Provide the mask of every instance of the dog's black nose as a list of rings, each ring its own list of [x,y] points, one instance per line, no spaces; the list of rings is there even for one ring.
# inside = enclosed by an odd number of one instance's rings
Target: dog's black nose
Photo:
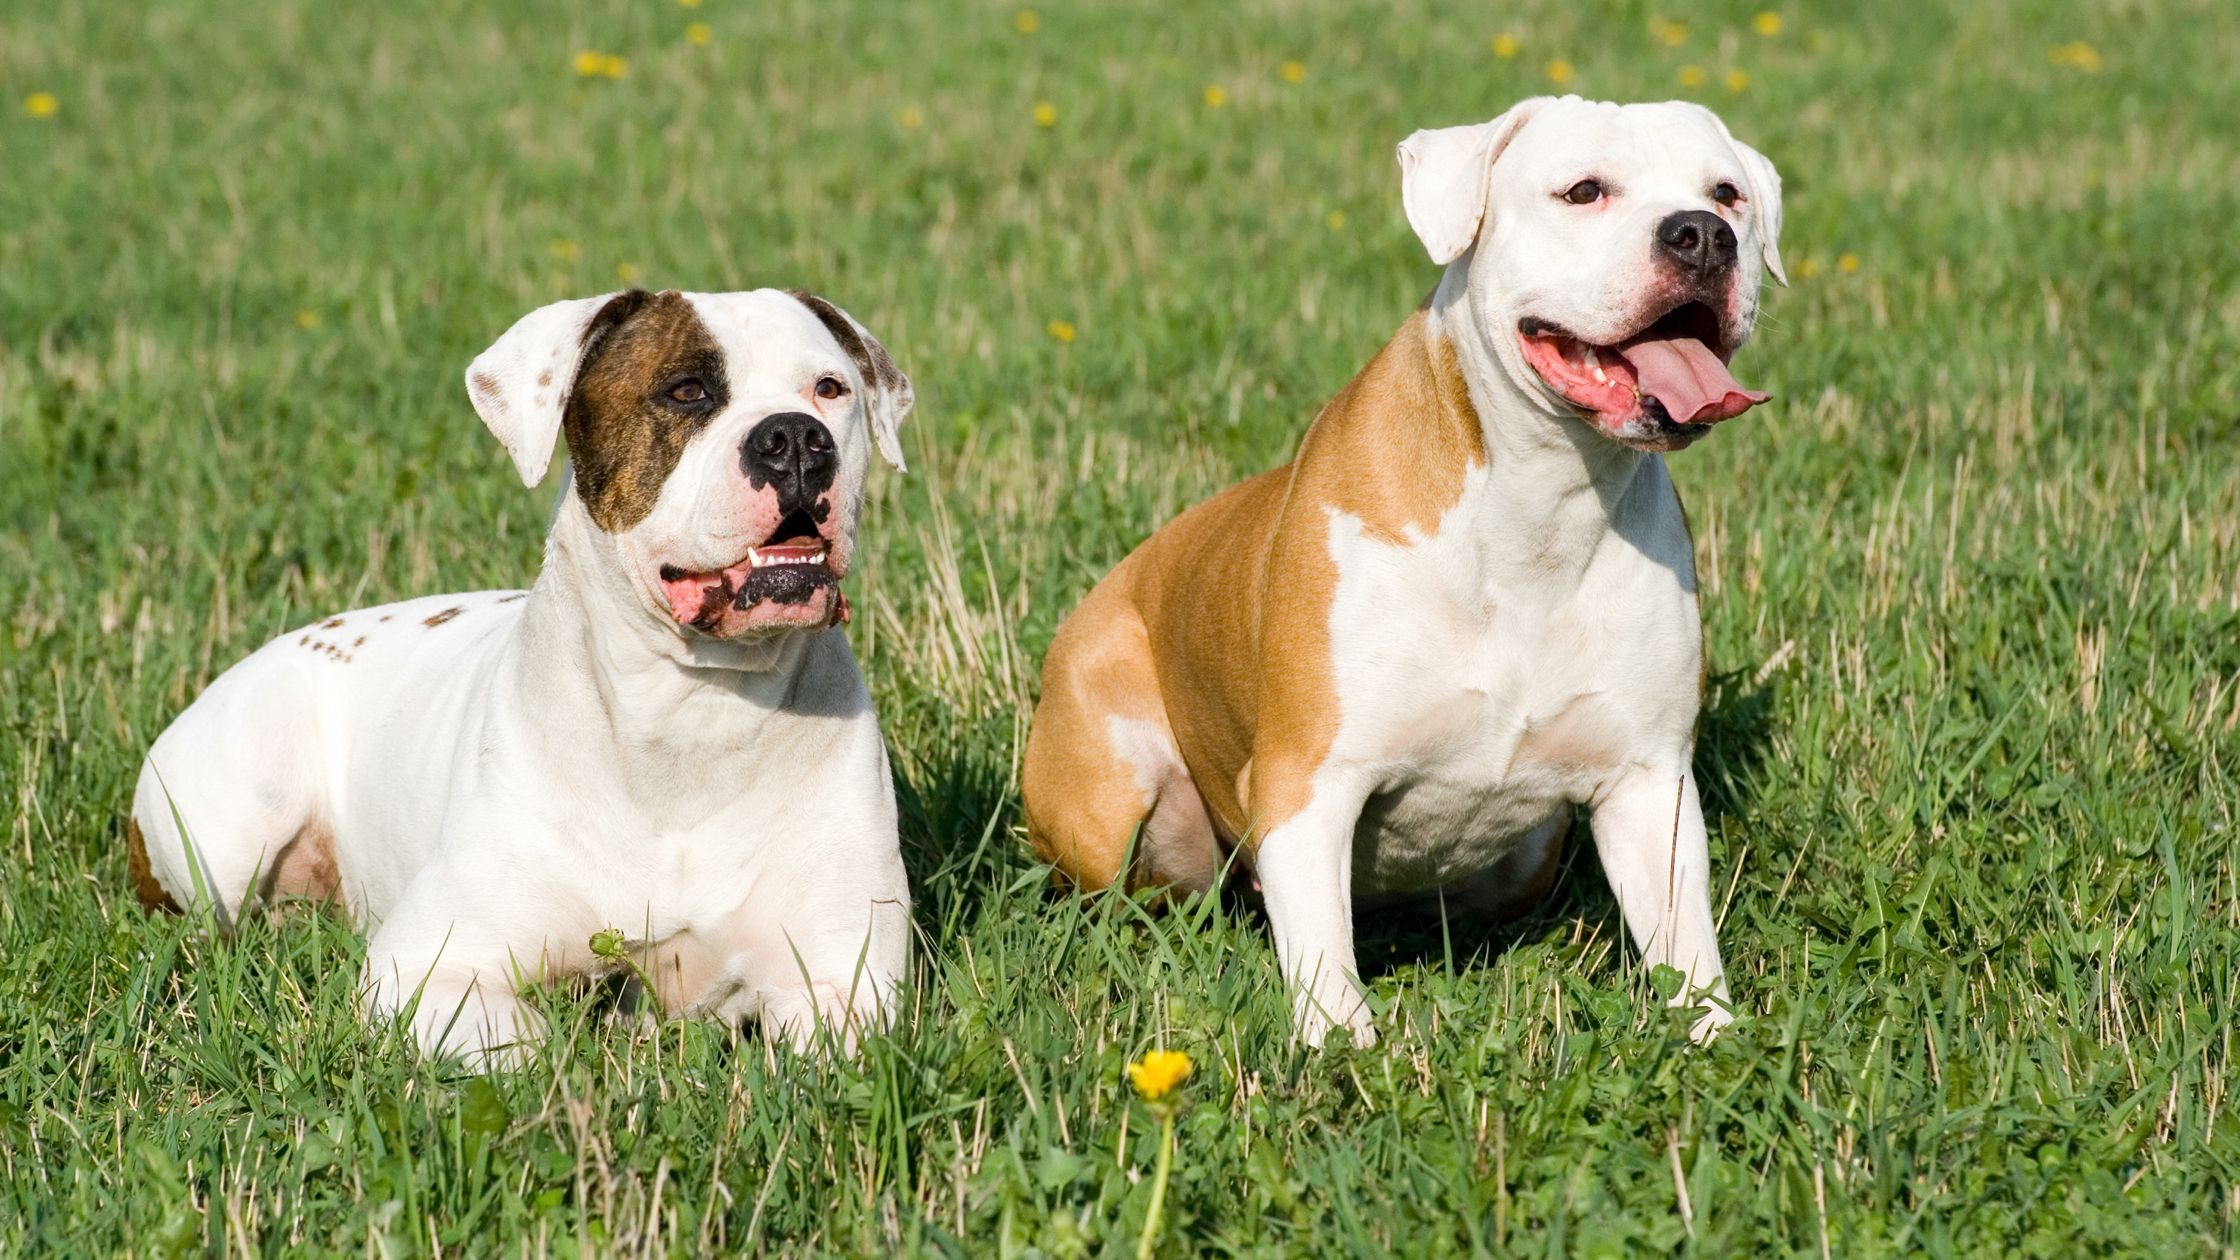
[[[1697,210],[1672,213],[1661,221],[1656,230],[1659,252],[1700,273],[1710,273],[1733,265],[1737,258],[1737,238],[1731,227],[1718,215],[1708,211]]]
[[[832,483],[838,463],[832,434],[820,420],[803,412],[785,412],[771,415],[757,424],[748,434],[741,448],[742,469],[754,487],[775,486],[782,512],[810,506]]]

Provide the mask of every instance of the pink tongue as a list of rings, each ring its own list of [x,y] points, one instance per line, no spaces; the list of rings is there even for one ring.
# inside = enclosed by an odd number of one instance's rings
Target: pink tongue
[[[1770,400],[1771,394],[1743,388],[1718,358],[1701,341],[1693,338],[1648,336],[1622,345],[1618,351],[1635,372],[1641,392],[1658,400],[1672,420],[1679,423],[1708,423],[1731,419],[1755,405]]]

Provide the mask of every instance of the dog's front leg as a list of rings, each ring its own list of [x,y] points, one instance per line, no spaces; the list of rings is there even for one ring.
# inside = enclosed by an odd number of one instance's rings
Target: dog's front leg
[[[361,997],[369,1022],[410,1014],[411,1031],[422,1052],[431,1057],[456,1055],[477,1071],[516,1065],[543,1039],[544,1021],[520,996],[519,987],[540,983],[567,969],[567,960],[555,956],[546,918],[509,893],[505,907],[464,900],[458,891],[489,884],[423,875],[368,941]],[[573,934],[587,942],[588,931]]]
[[[1295,1038],[1308,1046],[1320,1047],[1333,1027],[1345,1028],[1358,1048],[1376,1044],[1373,1020],[1360,986],[1355,954],[1351,888],[1353,835],[1367,790],[1336,776],[1319,776],[1306,807],[1270,830],[1255,849],[1255,869],[1275,940],[1280,966],[1293,997]],[[1261,799],[1260,780],[1255,779],[1255,798]]]
[[[1706,1005],[1706,1011],[1690,1029],[1695,1041],[1707,1040],[1732,1019],[1713,917],[1706,829],[1693,773],[1680,768],[1661,772],[1637,769],[1613,785],[1592,807],[1593,834],[1606,877],[1616,895],[1629,930],[1645,962],[1672,966],[1684,974],[1687,982],[1671,1002],[1677,1006]]]
[[[888,894],[846,909],[835,906],[828,914],[789,916],[793,925],[822,925],[798,933],[778,924],[773,939],[754,946],[753,953],[763,960],[766,977],[757,1017],[769,1033],[805,1053],[829,1044],[852,1056],[862,1036],[887,1029],[892,1024],[908,966],[910,933],[907,890],[899,885]]]

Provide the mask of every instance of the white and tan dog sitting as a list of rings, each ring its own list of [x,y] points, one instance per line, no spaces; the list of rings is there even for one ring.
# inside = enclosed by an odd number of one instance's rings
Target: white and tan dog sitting
[[[722,294],[628,292],[549,305],[519,320],[466,373],[472,402],[530,486],[540,482],[562,431],[573,467],[532,589],[437,596],[342,614],[279,637],[225,673],[154,743],[139,783],[130,838],[135,887],[145,903],[214,908],[222,921],[280,897],[334,898],[369,932],[364,1003],[377,1018],[409,1010],[420,1046],[471,1057],[534,1040],[539,1026],[516,987],[615,966],[590,952],[593,935],[618,928],[664,1009],[759,1021],[798,1043],[884,1024],[908,961],[908,896],[887,757],[869,696],[839,623],[872,446],[899,468],[898,428],[913,403],[911,385],[862,327],[818,296],[765,290]]]
[[[1485,124],[1417,132],[1398,147],[1406,217],[1444,274],[1428,302],[1312,423],[1292,464],[1240,484],[1177,517],[1108,574],[1062,626],[1050,651],[1022,774],[1028,830],[1034,847],[1076,884],[1207,889],[1232,857],[1255,873],[1295,1003],[1296,1035],[1315,1045],[1336,1025],[1364,1046],[1375,1039],[1355,968],[1354,906],[1432,893],[1498,913],[1527,906],[1551,885],[1574,806],[1587,805],[1602,865],[1643,954],[1687,974],[1681,1002],[1712,1002],[1694,1028],[1701,1037],[1730,1018],[1714,926],[1705,828],[1690,762],[1705,668],[1690,534],[1661,457],[1768,397],[1740,386],[1725,364],[1752,334],[1762,279],[1778,278],[1779,182],[1770,164],[1694,104],[1613,105],[1567,97],[1530,99]]]

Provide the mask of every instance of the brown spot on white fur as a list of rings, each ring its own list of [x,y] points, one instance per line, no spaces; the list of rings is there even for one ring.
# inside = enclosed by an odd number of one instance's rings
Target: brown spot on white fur
[[[461,606],[454,606],[433,614],[424,620],[423,625],[432,628],[440,626],[462,614],[464,610]]]
[[[143,834],[136,820],[127,818],[128,867],[130,880],[136,896],[143,909],[151,911],[159,910],[176,912],[181,908],[153,875]]]
[[[564,428],[579,495],[594,522],[609,533],[626,531],[652,513],[660,489],[688,444],[725,405],[727,390],[723,353],[687,297],[671,290],[656,295],[632,290],[611,300],[592,320],[585,335],[588,348],[565,407]],[[671,383],[687,377],[700,381],[706,397],[700,404],[673,404],[664,394]]]
[[[1116,756],[1102,728],[1109,715],[1148,721],[1167,731],[1223,843],[1249,845],[1307,805],[1313,777],[1336,735],[1338,715],[1327,614],[1338,580],[1328,541],[1332,509],[1358,518],[1371,536],[1397,541],[1433,528],[1462,493],[1465,472],[1485,459],[1480,424],[1450,342],[1432,337],[1421,309],[1317,417],[1291,464],[1246,481],[1190,509],[1151,537],[1107,576],[1061,627],[1045,662],[1043,697],[1031,727],[1022,774],[1029,836],[1039,853],[1083,887],[1101,887],[1123,877],[1126,852],[1151,808],[1131,766]],[[1195,866],[1202,856],[1174,853],[1148,868]],[[1144,882],[1140,860],[1130,882]]]

